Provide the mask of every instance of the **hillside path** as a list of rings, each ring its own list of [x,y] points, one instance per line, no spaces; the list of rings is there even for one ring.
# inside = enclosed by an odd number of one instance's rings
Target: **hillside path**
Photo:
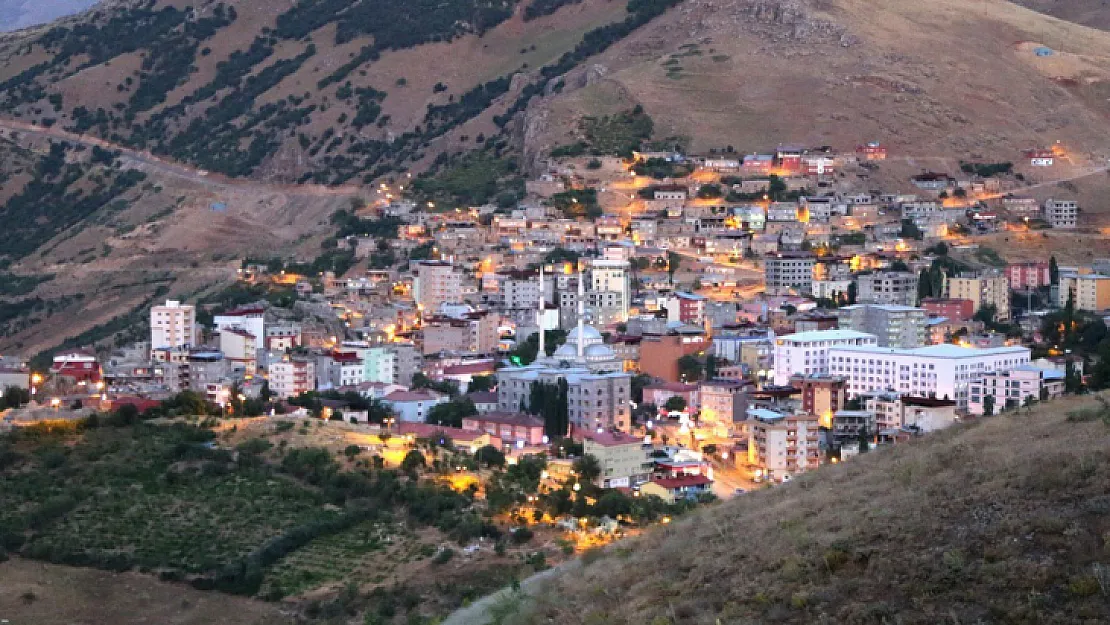
[[[544,581],[553,577],[557,574],[574,570],[580,567],[582,562],[578,559],[574,559],[535,574],[522,581],[518,591],[514,591],[512,587],[506,587],[492,594],[486,596],[468,606],[457,610],[442,621],[440,625],[489,625],[492,617],[491,611],[499,602],[510,599],[516,593],[522,598],[533,596],[542,586]]]

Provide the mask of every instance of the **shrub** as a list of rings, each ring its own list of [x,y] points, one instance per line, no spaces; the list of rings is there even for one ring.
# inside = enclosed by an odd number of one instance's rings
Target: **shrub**
[[[441,565],[446,563],[454,557],[455,551],[448,547],[442,549],[432,558],[431,562],[435,565]]]

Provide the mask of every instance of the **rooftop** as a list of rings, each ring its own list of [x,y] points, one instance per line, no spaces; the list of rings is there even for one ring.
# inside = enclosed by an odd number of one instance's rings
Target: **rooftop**
[[[835,329],[837,330],[821,330],[796,333],[777,337],[777,339],[801,342],[807,342],[837,340],[868,339],[877,340],[875,336],[871,334],[850,330]]]
[[[669,490],[686,487],[704,486],[708,486],[712,484],[712,480],[703,475],[688,475],[669,478],[656,478],[651,480],[651,483],[658,485]]]
[[[948,344],[906,349],[871,346],[846,346],[833,348],[838,350],[876,354],[898,355],[953,359],[972,358],[995,355],[1030,353],[1029,348],[1018,346],[987,348],[962,347]]]
[[[642,444],[642,439],[626,434],[618,432],[606,432],[595,432],[583,435],[583,438],[593,442],[604,447],[635,444]]]

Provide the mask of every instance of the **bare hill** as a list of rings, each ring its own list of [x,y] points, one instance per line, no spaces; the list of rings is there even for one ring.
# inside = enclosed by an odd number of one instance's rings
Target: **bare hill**
[[[613,547],[534,594],[539,598],[504,623],[706,624],[803,623],[922,623],[1103,623],[1110,619],[1110,461],[1110,424],[1106,407],[1087,398],[1052,403],[1028,413],[1020,411],[966,425],[826,468],[786,485],[748,494]]]
[[[1105,30],[1110,29],[1110,3],[1105,0],[1013,0],[1015,3],[1060,19],[1091,27]]]

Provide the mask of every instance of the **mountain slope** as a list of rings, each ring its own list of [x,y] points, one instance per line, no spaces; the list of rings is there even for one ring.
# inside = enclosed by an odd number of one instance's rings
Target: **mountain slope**
[[[9,31],[33,26],[46,23],[61,17],[80,12],[96,4],[99,0],[54,0],[50,2],[37,2],[33,0],[0,0],[0,31]]]
[[[1105,0],[1013,0],[1015,3],[1060,19],[1076,23],[1081,25],[1104,30],[1110,29],[1110,3]]]
[[[1110,450],[1110,423],[1106,406],[1087,399],[1055,402],[1027,413],[1019,411],[950,430],[824,468],[790,484],[742,496],[631,541],[612,546],[603,555],[551,583],[523,613],[502,622],[535,624],[567,622],[596,624],[877,623],[1095,623],[1110,620]],[[1078,404],[1088,408],[1076,423],[1063,414]]]

